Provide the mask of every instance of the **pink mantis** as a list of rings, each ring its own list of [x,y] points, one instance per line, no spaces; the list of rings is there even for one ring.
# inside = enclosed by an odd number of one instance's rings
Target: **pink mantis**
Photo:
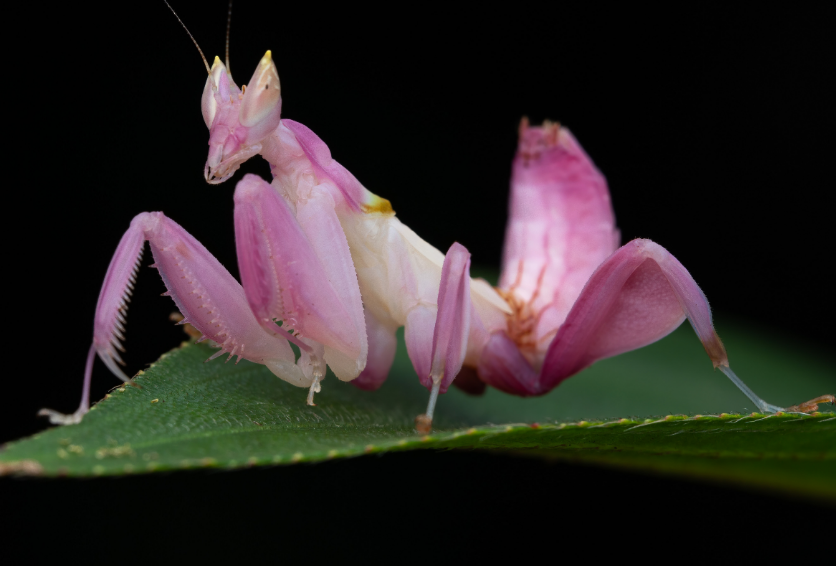
[[[77,423],[89,409],[89,386],[95,354],[123,381],[129,378],[117,366],[127,303],[146,239],[169,294],[188,323],[221,348],[211,359],[224,354],[264,365],[279,378],[308,390],[307,403],[312,404],[328,365],[337,378],[368,390],[379,388],[387,377],[396,349],[395,330],[404,325],[407,351],[422,384],[430,390],[428,409],[415,423],[420,432],[429,432],[437,398],[452,382],[476,394],[489,385],[514,395],[542,395],[595,361],[647,345],[663,337],[688,318],[714,364],[734,382],[763,413],[784,410],[760,399],[731,371],[723,344],[715,333],[707,300],[687,270],[659,244],[639,239],[620,247],[606,182],[568,130],[550,122],[536,128],[522,120],[511,182],[511,206],[499,289],[469,277],[470,254],[456,243],[443,255],[398,220],[388,200],[375,196],[333,158],[326,144],[303,124],[282,118],[279,75],[268,50],[247,86],[240,89],[217,57],[210,70],[200,105],[210,134],[205,176],[208,183],[223,183],[248,159],[259,154],[271,164],[272,183],[248,174],[237,185],[234,193],[236,242],[241,284],[195,239],[161,212],[138,214],[123,237],[110,264],[97,305],[93,341],[88,354],[81,405],[71,416],[43,410],[53,423]],[[835,400],[831,394],[785,410],[812,411],[818,402]],[[301,349],[298,361],[289,343]]]

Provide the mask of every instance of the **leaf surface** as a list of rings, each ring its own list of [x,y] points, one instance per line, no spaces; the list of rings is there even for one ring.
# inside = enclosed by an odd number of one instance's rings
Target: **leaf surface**
[[[522,455],[569,460],[732,481],[836,498],[836,416],[832,413],[774,416],[748,415],[747,400],[712,366],[687,325],[655,345],[597,364],[540,399],[520,399],[491,390],[483,397],[470,397],[454,389],[440,398],[433,435],[421,438],[413,431],[414,416],[424,411],[428,393],[418,383],[402,344],[388,382],[377,392],[362,391],[328,376],[313,408],[305,405],[306,391],[283,383],[261,366],[244,361],[237,365],[220,361],[202,363],[214,351],[207,346],[186,344],[168,353],[130,384],[116,388],[77,425],[50,429],[33,437],[7,445],[0,454],[0,472],[76,476],[108,475],[206,467],[227,468],[312,461],[393,450],[458,448],[512,451]],[[789,405],[835,389],[831,363],[796,345],[782,347],[749,328],[725,333],[734,368],[760,394],[770,402]]]

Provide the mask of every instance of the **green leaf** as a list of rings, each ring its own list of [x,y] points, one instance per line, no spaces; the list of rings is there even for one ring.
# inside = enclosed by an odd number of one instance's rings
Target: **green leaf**
[[[130,384],[116,388],[77,425],[56,428],[6,446],[0,454],[0,472],[76,476],[109,475],[202,467],[236,468],[244,466],[312,461],[392,450],[456,448],[511,450],[532,456],[593,462],[608,465],[728,480],[836,498],[836,418],[832,412],[812,415],[747,416],[747,399],[712,367],[695,336],[687,325],[653,346],[599,363],[538,399],[521,399],[490,390],[484,397],[470,397],[454,389],[440,398],[433,435],[421,439],[413,429],[414,416],[424,411],[428,393],[418,383],[402,343],[388,382],[377,392],[363,392],[330,376],[325,380],[315,408],[304,405],[307,392],[278,380],[263,367],[244,361],[237,365],[220,361],[202,363],[214,351],[206,346],[185,345],[168,353]],[[834,389],[831,365],[797,345],[783,346],[746,328],[724,334],[735,368],[752,388],[771,402],[788,406]],[[622,417],[632,415],[667,415],[684,412],[692,417]]]

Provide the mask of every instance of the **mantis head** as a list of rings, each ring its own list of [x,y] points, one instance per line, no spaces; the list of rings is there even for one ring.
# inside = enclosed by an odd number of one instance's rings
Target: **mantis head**
[[[266,51],[250,81],[249,87],[238,88],[223,63],[216,57],[209,74],[202,97],[201,108],[205,123],[210,130],[209,151],[204,173],[207,182],[217,184],[226,180],[238,169],[241,164],[261,150],[260,142],[279,127],[281,111],[281,90],[277,70],[272,60],[271,51]]]

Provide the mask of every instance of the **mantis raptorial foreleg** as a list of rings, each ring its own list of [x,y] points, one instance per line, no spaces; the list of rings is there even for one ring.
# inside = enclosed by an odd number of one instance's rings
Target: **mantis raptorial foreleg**
[[[272,333],[265,330],[258,322],[249,307],[242,287],[204,247],[181,227],[160,212],[137,214],[122,239],[111,262],[101,291],[97,308],[92,349],[112,371],[121,378],[128,379],[115,364],[121,361],[116,350],[121,348],[122,331],[136,268],[141,257],[144,242],[148,241],[158,270],[167,290],[187,322],[221,347],[212,358],[228,353],[228,359],[236,355],[265,365],[279,377],[300,386],[309,386],[311,382],[294,363],[294,355],[282,330],[278,326]],[[89,357],[85,373],[84,395],[78,410],[73,415],[62,415],[50,410],[43,410],[53,423],[67,424],[79,421],[89,406],[89,383],[92,365]]]
[[[236,193],[236,233],[239,245],[239,261],[245,284],[243,288],[197,240],[159,211],[136,216],[118,246],[105,277],[96,312],[94,337],[85,371],[82,400],[77,412],[65,416],[50,410],[41,411],[54,423],[67,424],[78,422],[89,408],[89,385],[94,351],[121,380],[129,379],[118,366],[127,307],[145,240],[149,242],[158,272],[186,322],[213,341],[222,348],[210,360],[224,353],[266,365],[275,375],[295,385],[311,388],[308,399],[311,404],[329,361],[342,373],[341,378],[354,379],[365,366],[366,341],[359,290],[345,289],[354,272],[346,246],[342,252],[349,259],[340,265],[351,268],[349,273],[340,272],[339,251],[332,250],[331,262],[323,267],[312,244],[287,205],[264,181],[254,176],[239,183]],[[323,214],[315,197],[303,208],[303,223],[309,227],[328,223],[328,206]],[[301,354],[297,364],[288,342],[299,345]],[[282,320],[294,335],[276,325],[275,319]],[[339,292],[333,290],[333,282],[342,285]]]

